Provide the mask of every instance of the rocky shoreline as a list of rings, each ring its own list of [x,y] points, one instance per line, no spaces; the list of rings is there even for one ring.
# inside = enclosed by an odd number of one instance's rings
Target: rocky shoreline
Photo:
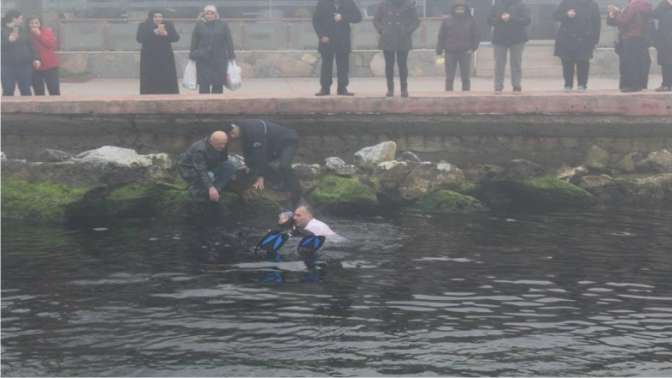
[[[562,166],[550,170],[529,160],[515,159],[503,165],[481,164],[460,168],[446,161],[434,162],[423,161],[410,151],[398,153],[396,142],[389,141],[362,149],[354,154],[351,164],[338,157],[327,158],[322,164],[297,163],[294,167],[307,201],[323,211],[369,213],[402,210],[431,214],[442,213],[470,213],[506,208],[525,208],[542,211],[572,208],[634,206],[657,208],[672,206],[672,152],[665,149],[646,154],[634,152],[621,156],[613,156],[598,146],[591,147],[585,162],[579,167]],[[139,155],[133,150],[109,145],[75,155],[55,150],[42,150],[37,163],[2,156],[2,218],[12,222],[63,223],[98,218],[144,217],[171,220],[202,213],[204,206],[227,215],[272,212],[289,205],[287,195],[269,190],[259,193],[248,190],[251,179],[241,172],[218,205],[195,201],[190,197],[174,166],[174,159],[166,154]],[[245,164],[241,156],[233,155],[241,169]]]

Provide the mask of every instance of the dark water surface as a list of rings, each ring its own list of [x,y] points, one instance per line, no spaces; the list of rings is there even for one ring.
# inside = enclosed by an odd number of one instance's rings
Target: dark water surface
[[[311,375],[625,375],[672,376],[672,212],[621,211],[607,212],[430,217],[402,216],[394,218],[326,218],[333,227],[351,241],[324,247],[320,276],[308,274],[292,252],[287,254],[285,262],[275,267],[254,261],[247,252],[263,231],[246,225],[217,226],[205,231],[185,226],[149,224],[145,222],[106,225],[104,229],[67,229],[2,225],[2,375],[116,376]],[[283,283],[263,283],[270,276]]]

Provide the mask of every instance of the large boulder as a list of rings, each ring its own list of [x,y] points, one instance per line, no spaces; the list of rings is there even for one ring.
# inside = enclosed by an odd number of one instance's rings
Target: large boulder
[[[436,165],[430,162],[424,162],[415,165],[408,175],[399,185],[398,190],[402,199],[409,201],[415,200],[429,193],[443,189],[456,190],[460,190],[466,182],[464,174],[460,169],[448,163],[442,162]]]
[[[130,168],[156,166],[163,168],[171,168],[172,162],[166,153],[142,155],[138,154],[135,150],[131,149],[113,146],[104,146],[96,149],[83,152],[75,156],[73,160],[77,162],[94,164],[95,165],[110,165]]]
[[[325,159],[325,166],[326,170],[341,176],[349,177],[355,175],[357,172],[357,167],[351,164],[347,164],[345,161],[338,157],[329,157]]]
[[[615,203],[624,201],[623,193],[619,184],[611,176],[604,174],[600,175],[586,175],[579,178],[577,185],[592,194],[602,203]]]
[[[69,153],[64,151],[53,149],[44,149],[37,155],[37,160],[41,162],[60,162],[65,161],[72,158],[72,155]]]
[[[2,194],[2,217],[12,220],[33,223],[52,222],[57,223],[66,222],[70,209],[83,199],[87,191],[86,189],[67,186],[62,184],[46,182],[33,182],[6,176],[3,171]]]
[[[406,179],[415,166],[415,164],[405,161],[399,161],[393,160],[384,162],[378,164],[374,172],[374,177],[378,186],[377,190],[389,197],[395,198],[398,197],[398,188]]]
[[[545,176],[518,182],[514,182],[509,185],[514,203],[518,206],[538,209],[557,208],[580,208],[593,205],[596,202],[594,196],[584,189],[555,177]]]
[[[427,194],[421,198],[414,204],[413,209],[426,213],[467,213],[484,211],[488,209],[476,198],[449,190],[439,190],[439,191]]]
[[[370,187],[361,182],[356,178],[343,177],[332,175],[322,176],[317,186],[310,195],[310,199],[316,206],[327,207],[333,210],[359,210],[374,207],[378,204],[375,191]]]
[[[386,141],[373,146],[369,146],[361,149],[355,153],[354,157],[356,165],[363,168],[373,169],[381,162],[394,160],[396,155],[397,145],[395,141]]]
[[[637,205],[672,207],[672,173],[654,175],[642,177],[626,178],[622,178],[618,180],[625,193],[624,198],[627,202]]]
[[[636,164],[637,171],[641,172],[664,173],[672,173],[672,152],[666,149],[664,149],[659,151],[651,152],[647,157]]]
[[[503,180],[519,181],[541,176],[544,174],[544,170],[542,166],[534,162],[523,159],[513,159],[504,165],[504,172],[496,179]]]
[[[564,166],[559,169],[556,177],[561,180],[569,182],[576,185],[580,180],[584,176],[588,175],[589,173],[588,169],[583,166],[579,166],[577,167],[571,168]]]
[[[322,171],[322,167],[318,164],[309,164],[297,163],[292,165],[295,174],[301,186],[301,188],[304,192],[308,192],[313,190],[317,186],[318,180],[320,176]]]

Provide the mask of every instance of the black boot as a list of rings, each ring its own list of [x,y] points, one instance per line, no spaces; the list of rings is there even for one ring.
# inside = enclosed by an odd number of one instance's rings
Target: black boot
[[[408,88],[407,82],[401,82],[401,97],[409,97]]]
[[[445,91],[450,92],[454,91],[453,90],[453,80],[447,79],[445,81]]]
[[[387,81],[387,91],[386,96],[389,97],[393,97],[394,93],[394,81],[389,79]]]
[[[470,80],[466,80],[462,82],[462,90],[465,91],[470,91],[471,89],[471,84]]]

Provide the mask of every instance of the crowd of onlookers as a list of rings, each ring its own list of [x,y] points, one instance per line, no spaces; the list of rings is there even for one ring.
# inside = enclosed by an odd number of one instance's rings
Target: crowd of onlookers
[[[654,7],[650,0],[629,0],[624,9],[609,5],[606,23],[619,29],[615,50],[619,57],[620,91],[636,92],[647,88],[651,63],[649,48],[654,45],[662,71],[663,82],[656,90],[662,92],[672,92],[672,0],[662,0]],[[12,96],[17,86],[21,95],[45,95],[45,86],[50,95],[60,95],[56,36],[53,30],[43,25],[39,17],[24,18],[18,11],[9,10],[2,20],[2,82],[3,96]],[[602,20],[596,0],[562,0],[554,13],[554,21],[559,23],[555,44],[555,55],[561,59],[565,91],[576,89],[583,91],[587,90],[592,56],[600,39]],[[362,15],[354,0],[318,0],[313,16],[313,25],[318,38],[318,49],[321,55],[320,89],[316,96],[331,95],[333,65],[335,61],[337,75],[337,95],[354,96],[348,89],[351,42],[351,24],[362,21]],[[524,0],[495,0],[487,20],[491,27],[495,66],[494,89],[497,94],[503,92],[506,66],[510,65],[512,91],[522,92],[523,54],[528,37],[527,28],[531,22],[530,10]],[[214,5],[207,5],[199,16],[192,35],[189,58],[195,62],[199,93],[222,93],[227,79],[227,67],[236,57],[230,29]],[[140,94],[177,94],[179,89],[172,44],[180,38],[173,24],[165,19],[162,10],[152,10],[137,31],[137,40],[141,45]],[[412,45],[412,35],[420,24],[414,0],[382,0],[373,20],[384,55],[388,97],[395,94],[394,70],[397,65],[401,96],[408,97],[408,58]],[[443,19],[437,39],[436,53],[443,56],[445,67],[445,91],[453,91],[456,73],[459,67],[462,91],[470,91],[473,54],[478,49],[482,35],[467,0],[454,0],[450,12]]]

